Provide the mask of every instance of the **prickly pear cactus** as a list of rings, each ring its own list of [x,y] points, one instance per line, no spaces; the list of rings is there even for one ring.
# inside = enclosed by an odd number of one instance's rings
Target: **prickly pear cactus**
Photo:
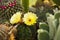
[[[49,35],[47,31],[43,29],[39,29],[38,32],[38,40],[49,40]]]
[[[50,40],[49,33],[49,28],[48,24],[47,24],[44,22],[40,22],[39,24],[39,28],[37,32],[38,32],[38,36],[37,34],[38,40]]]
[[[48,24],[44,23],[45,22],[40,22],[39,24],[39,28],[42,29],[43,29],[49,32],[49,28]]]
[[[46,40],[60,40],[59,36],[60,37],[60,16],[59,15],[60,15],[60,12],[56,13],[54,15],[48,13],[46,17],[47,17],[47,24],[49,29],[49,32],[46,30],[47,28],[44,22],[43,23],[40,22],[39,24],[39,30],[38,30],[38,40],[45,40],[45,38],[46,38]],[[45,36],[48,36],[49,38],[46,38]],[[48,33],[46,33],[47,31]],[[42,36],[44,37],[42,38]],[[43,32],[43,33],[40,32]],[[44,35],[47,34],[47,35]],[[42,31],[41,30],[42,29]],[[58,23],[57,22],[58,22]],[[43,25],[42,25],[43,24]],[[43,34],[44,33],[44,34]],[[43,34],[43,35],[42,34]],[[44,38],[44,39],[43,38]]]

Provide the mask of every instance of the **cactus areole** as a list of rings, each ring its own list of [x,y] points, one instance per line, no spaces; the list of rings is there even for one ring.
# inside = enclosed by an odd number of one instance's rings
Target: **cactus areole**
[[[60,5],[60,0],[53,0],[54,3],[58,5]]]

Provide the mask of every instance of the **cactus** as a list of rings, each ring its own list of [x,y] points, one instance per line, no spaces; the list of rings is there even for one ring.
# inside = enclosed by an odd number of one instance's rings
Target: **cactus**
[[[16,1],[14,0],[9,0],[11,1],[7,0],[1,0],[0,3],[0,7],[2,5],[6,5],[11,2]]]
[[[38,40],[49,40],[49,35],[47,31],[42,29],[39,29],[38,32]]]
[[[34,26],[28,26],[24,24],[19,24],[17,28],[17,33],[15,37],[16,37],[16,40],[36,40],[36,27]]]
[[[59,26],[59,22],[60,14],[60,9],[55,15],[55,19],[57,19],[57,26]]]
[[[32,34],[30,28],[25,25],[21,24],[23,25],[19,25],[17,29],[17,31],[16,40],[32,40],[31,36],[32,38]]]
[[[23,9],[24,13],[28,12],[29,8],[29,0],[22,0],[22,5],[24,9],[24,11]]]
[[[40,22],[39,24],[39,28],[42,29],[43,29],[49,32],[49,28],[48,24],[44,23],[45,22]]]
[[[7,8],[0,8],[1,12],[0,10],[0,23],[4,22],[9,20],[13,14],[19,11],[22,11],[22,8],[20,4],[16,2],[14,6],[9,6],[9,5],[5,7]],[[14,2],[13,1],[13,3],[14,3]],[[1,6],[1,5],[0,4],[0,6]],[[4,19],[4,20],[3,21],[3,19]]]
[[[51,15],[51,14],[47,17],[47,21],[49,26],[49,34],[51,38],[51,40],[54,35],[56,30],[56,26],[54,22],[55,22],[55,20],[54,15]]]
[[[59,23],[58,29],[55,35],[54,40],[60,40],[60,25]]]
[[[46,27],[45,22],[42,22],[42,23],[40,22],[40,24],[39,24],[39,30],[38,30],[38,40],[42,40],[41,38],[43,36],[44,39],[43,40],[45,40],[45,38],[46,38],[46,40],[60,40],[59,36],[60,37],[60,16],[59,15],[60,15],[60,12],[56,12],[53,16],[52,14],[46,13],[47,16],[46,17],[47,17],[47,24],[49,28],[49,32],[46,30],[48,28]],[[48,39],[45,36],[43,36],[44,34],[43,33],[41,34],[40,30],[41,31],[41,28],[42,30],[45,30],[44,32],[46,32],[47,31],[48,32],[48,35],[46,35],[46,36],[49,36],[49,39]],[[43,26],[41,26],[43,24]],[[57,19],[59,19],[57,20]],[[57,23],[58,22],[58,23]],[[59,23],[59,24],[58,23]],[[58,25],[57,25],[58,24]],[[41,35],[40,34],[41,34]],[[42,34],[43,34],[43,35]]]

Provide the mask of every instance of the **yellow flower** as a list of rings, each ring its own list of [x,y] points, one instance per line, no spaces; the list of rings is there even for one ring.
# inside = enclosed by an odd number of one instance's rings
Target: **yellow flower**
[[[27,12],[29,13],[24,14],[23,22],[27,25],[30,25],[28,26],[33,25],[36,23],[38,17],[36,16],[37,15],[31,12]]]
[[[21,21],[21,17],[22,13],[20,12],[18,12],[12,16],[10,20],[10,23],[13,24],[17,23]]]

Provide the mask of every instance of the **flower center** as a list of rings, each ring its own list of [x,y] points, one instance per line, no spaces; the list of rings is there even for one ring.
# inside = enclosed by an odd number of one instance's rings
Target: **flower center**
[[[31,22],[31,19],[29,19],[29,22]]]

